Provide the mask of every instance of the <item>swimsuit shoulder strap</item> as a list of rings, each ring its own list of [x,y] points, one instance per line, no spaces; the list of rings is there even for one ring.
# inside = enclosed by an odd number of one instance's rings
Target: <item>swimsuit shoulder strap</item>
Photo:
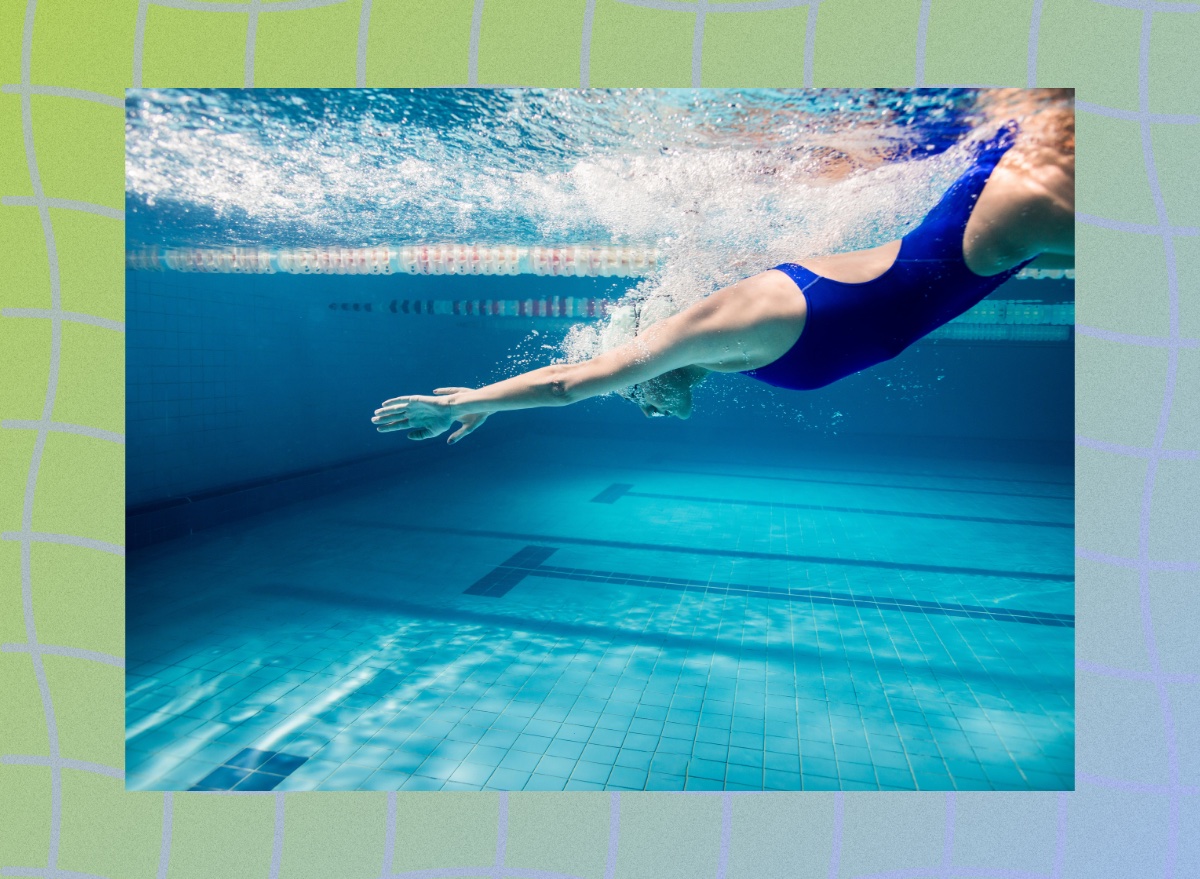
[[[1015,143],[1017,128],[1016,121],[1009,121],[1002,126],[988,139],[976,145],[971,166],[954,183],[916,229],[904,237],[905,259],[963,259],[962,238],[976,202],[996,166],[1004,155]]]

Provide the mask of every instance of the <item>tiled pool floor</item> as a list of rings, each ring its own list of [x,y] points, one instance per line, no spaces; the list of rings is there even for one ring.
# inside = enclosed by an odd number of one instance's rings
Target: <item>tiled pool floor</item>
[[[135,552],[128,564],[127,786],[132,789],[508,789],[1071,789],[1074,763],[1073,493],[1070,468],[952,460],[855,457],[804,470],[750,459],[710,462],[665,448],[572,441],[570,464],[550,440],[468,454],[461,445],[437,468],[423,462],[408,478],[359,487]]]

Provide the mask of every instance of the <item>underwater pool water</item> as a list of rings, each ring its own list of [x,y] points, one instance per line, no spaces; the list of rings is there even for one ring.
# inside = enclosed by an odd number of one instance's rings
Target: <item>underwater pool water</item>
[[[1060,314],[1074,302],[1070,281],[1008,281],[970,322],[996,329],[922,340],[898,359],[811,394],[781,391],[729,374],[702,384],[691,421],[650,420],[614,397],[557,410],[499,414],[454,449],[376,433],[368,420],[382,399],[448,385],[477,385],[586,351],[599,319],[470,313],[452,303],[668,295],[683,302],[786,258],[882,243],[920,217],[955,175],[981,122],[980,95],[972,90],[756,92],[631,91],[198,92],[138,90],[127,103],[129,247],[336,247],[445,242],[654,246],[664,259],[648,278],[217,275],[127,272],[127,786],[132,789],[285,790],[323,789],[522,790],[1071,789],[1074,769],[1072,335],[1011,333],[1027,300]]]
[[[562,443],[521,438],[444,466],[413,467],[402,477],[369,481],[334,494],[148,548],[129,558],[128,787],[150,789],[732,789],[1060,789],[1073,787],[1073,497],[1071,464],[828,452],[807,465],[664,443],[573,440],[566,461]]]

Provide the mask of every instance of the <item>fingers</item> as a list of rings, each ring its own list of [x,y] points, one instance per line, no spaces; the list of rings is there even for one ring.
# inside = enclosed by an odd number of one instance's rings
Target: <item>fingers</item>
[[[396,425],[402,425],[408,423],[408,414],[404,411],[390,411],[380,409],[377,413],[370,421],[378,427]]]
[[[400,404],[395,406],[385,406],[375,410],[373,420],[400,417],[406,417],[408,404]]]

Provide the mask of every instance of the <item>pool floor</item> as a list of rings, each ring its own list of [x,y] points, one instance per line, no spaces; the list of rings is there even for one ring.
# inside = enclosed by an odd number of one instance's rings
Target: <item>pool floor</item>
[[[1070,466],[890,455],[822,455],[801,467],[765,454],[722,455],[718,449],[545,438],[471,451],[471,441],[420,461],[404,479],[390,477],[131,553],[128,565],[127,788],[163,790],[533,790],[1072,789],[1074,768],[1073,484]]]

